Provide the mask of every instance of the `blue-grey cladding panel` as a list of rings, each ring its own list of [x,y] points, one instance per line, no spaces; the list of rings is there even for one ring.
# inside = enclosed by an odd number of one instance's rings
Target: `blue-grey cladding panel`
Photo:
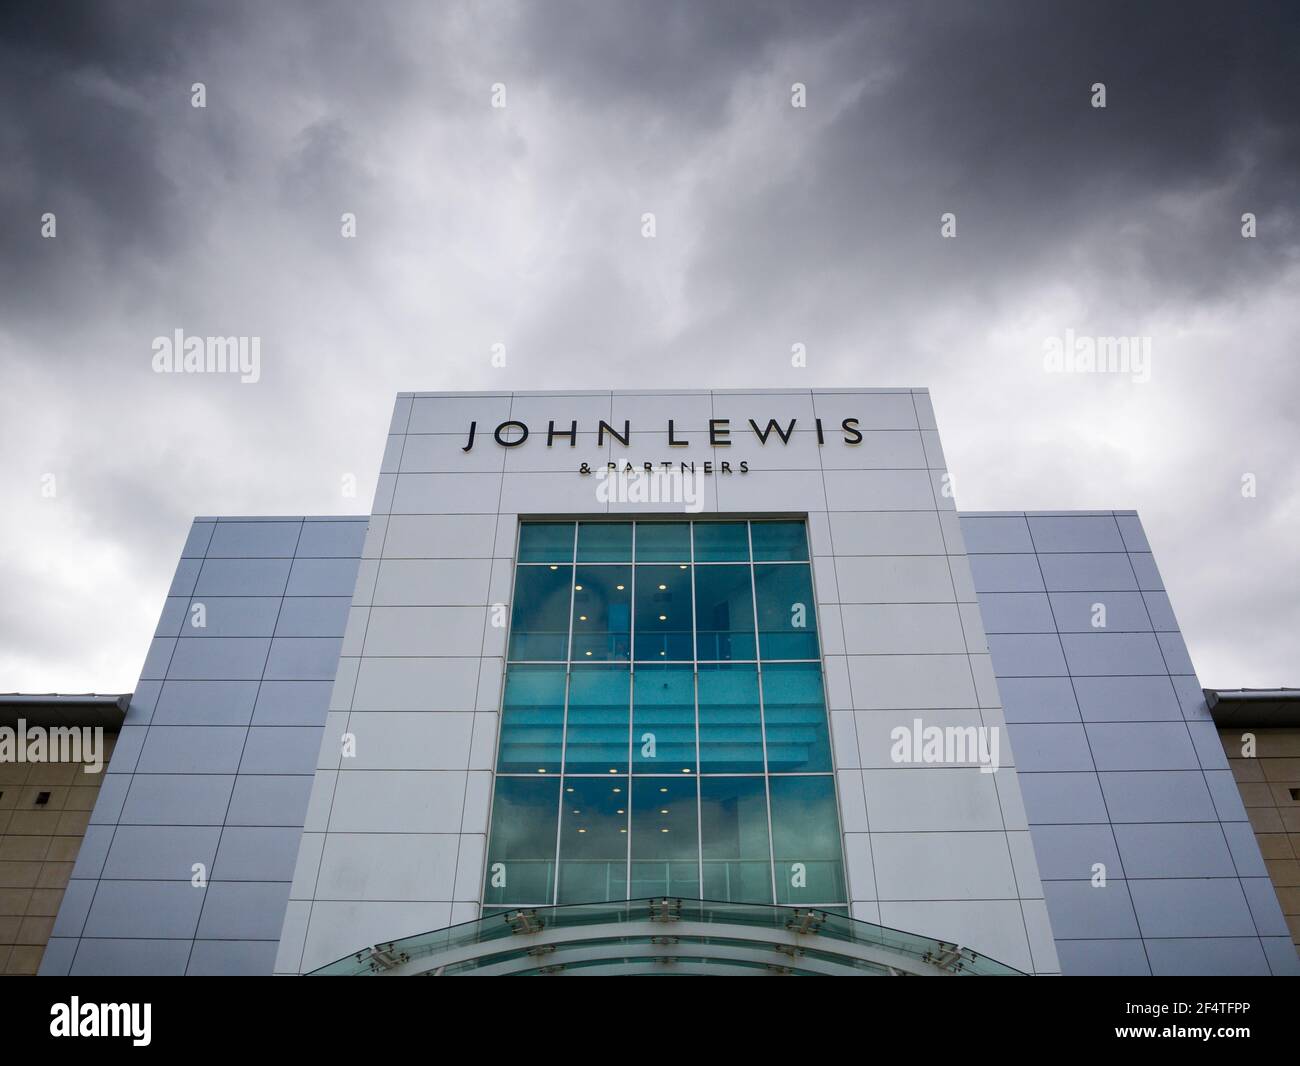
[[[368,519],[364,518],[198,519],[192,525],[127,722],[94,813],[39,972],[57,975],[193,974],[202,975],[271,974],[327,709]]]
[[[1063,974],[1300,974],[1296,955],[1279,947],[1287,930],[1249,822],[1200,695],[1200,689],[1141,523],[1135,513],[1001,513],[959,516],[973,572]]]

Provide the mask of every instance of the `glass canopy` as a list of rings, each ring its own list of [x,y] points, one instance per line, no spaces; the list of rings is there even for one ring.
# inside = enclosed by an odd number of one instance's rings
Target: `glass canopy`
[[[320,976],[513,975],[604,975],[659,974],[946,976],[1012,976],[1022,972],[957,945],[856,920],[824,910],[658,897],[628,901],[500,910],[470,922],[364,948],[313,972]]]

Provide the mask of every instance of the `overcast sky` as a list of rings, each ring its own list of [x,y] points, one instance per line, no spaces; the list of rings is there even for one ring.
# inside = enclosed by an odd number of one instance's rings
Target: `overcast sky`
[[[1300,380],[1300,18],[1289,4],[1016,3],[476,2],[451,4],[9,3],[0,23],[0,691],[132,690],[191,518],[196,514],[367,513],[395,391],[444,388],[925,386],[931,389],[961,509],[1135,508],[1141,513],[1203,684],[1225,687],[1300,685],[1300,440],[1296,396]],[[151,341],[174,331],[262,338],[262,380],[154,374]],[[1074,335],[1151,337],[1151,376],[1044,372],[1044,343]],[[356,239],[339,235],[344,211],[357,216]],[[808,367],[791,367],[792,344],[806,344]],[[940,236],[943,213],[956,214],[956,238]],[[1256,215],[1257,237],[1242,238],[1243,213]],[[806,85],[806,108],[792,107],[793,83]],[[356,498],[342,496],[345,473],[360,480]],[[205,84],[206,108],[192,107],[193,83]],[[41,237],[44,213],[56,215],[56,237]],[[655,213],[656,237],[642,237],[643,213]],[[489,362],[496,342],[506,344],[506,368]],[[491,107],[494,83],[505,85],[505,108]]]

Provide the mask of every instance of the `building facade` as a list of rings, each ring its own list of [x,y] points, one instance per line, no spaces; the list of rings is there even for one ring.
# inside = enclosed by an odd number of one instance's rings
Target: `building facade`
[[[1136,514],[1131,512],[958,514],[927,391],[870,390],[399,394],[371,515],[367,518],[196,519],[42,965],[42,973],[309,973],[411,968],[408,956],[438,940],[450,970],[470,965],[462,940],[435,930],[510,928],[528,944],[585,907],[601,907],[601,922],[676,919],[678,933],[727,917],[728,937],[780,915],[781,931],[725,960],[629,931],[615,953],[570,945],[563,966],[618,973],[666,966],[823,973],[842,963],[872,972],[914,972],[908,965],[1031,973],[1296,973],[1296,953]],[[853,946],[850,960],[807,948],[810,924]]]

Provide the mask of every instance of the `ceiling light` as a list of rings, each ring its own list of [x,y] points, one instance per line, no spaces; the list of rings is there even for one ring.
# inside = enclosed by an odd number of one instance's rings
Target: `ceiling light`
[[[625,586],[622,584],[618,584],[617,586],[616,584],[616,589],[620,591],[624,590]]]
[[[659,584],[658,589],[662,591],[666,590],[667,588],[666,584]]]

